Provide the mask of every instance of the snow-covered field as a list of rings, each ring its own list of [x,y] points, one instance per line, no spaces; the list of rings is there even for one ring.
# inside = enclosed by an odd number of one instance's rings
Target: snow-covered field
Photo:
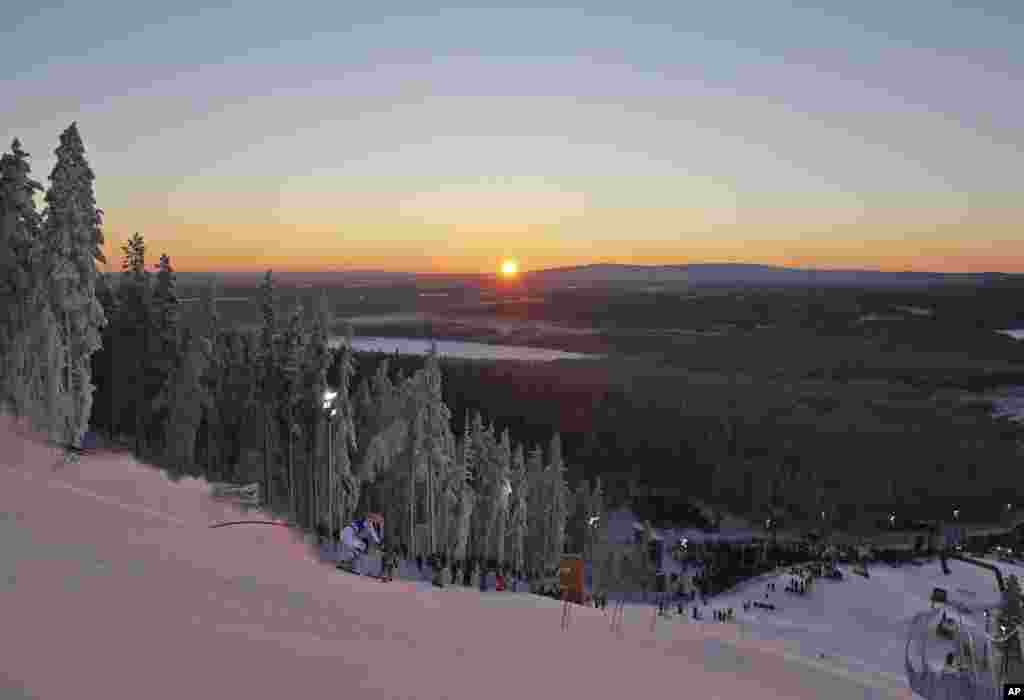
[[[790,594],[783,591],[792,577],[787,573],[748,582],[713,602],[711,607],[733,607],[745,634],[761,639],[782,639],[791,653],[807,657],[822,658],[837,667],[857,673],[867,673],[894,683],[905,682],[904,664],[908,625],[915,614],[929,609],[932,590],[937,587],[946,589],[951,602],[959,601],[972,610],[972,614],[961,614],[950,607],[948,612],[972,630],[985,631],[984,609],[995,608],[1000,599],[995,576],[989,571],[955,560],[949,560],[950,575],[944,575],[937,559],[920,566],[907,565],[897,568],[882,564],[872,565],[867,579],[853,573],[850,567],[842,566],[843,581],[817,580],[807,595]],[[955,650],[953,644],[931,634],[928,646],[930,663],[940,668],[946,652]],[[755,608],[750,612],[742,612],[743,600],[757,600],[774,603],[778,608],[773,612]],[[1020,567],[998,562],[1005,574],[1024,574]],[[777,581],[776,590],[765,597],[767,581]]]
[[[208,499],[206,483],[189,479],[176,483],[124,456],[98,455],[58,469],[58,451],[19,437],[0,419],[0,635],[0,697],[86,698],[291,697],[328,693],[354,698],[621,698],[669,693],[696,698],[865,698],[912,697],[901,672],[908,619],[924,608],[933,585],[970,591],[978,601],[997,600],[993,576],[954,561],[952,576],[943,576],[937,567],[874,568],[870,581],[848,574],[844,582],[819,581],[807,598],[784,594],[785,577],[770,597],[780,608],[774,613],[742,613],[742,599],[764,596],[764,581],[751,582],[711,604],[736,608],[737,624],[659,618],[655,626],[650,606],[628,605],[621,634],[612,633],[606,612],[574,606],[569,630],[561,630],[561,603],[527,594],[485,593],[405,581],[384,583],[339,572],[318,562],[315,554],[283,527],[251,525],[209,529],[208,524],[239,516],[228,505]]]

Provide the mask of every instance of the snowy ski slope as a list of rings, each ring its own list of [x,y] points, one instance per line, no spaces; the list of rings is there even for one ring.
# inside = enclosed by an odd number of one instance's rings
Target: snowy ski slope
[[[350,698],[622,698],[635,696],[638,687],[700,698],[911,698],[905,682],[884,675],[893,669],[878,647],[901,649],[906,635],[900,624],[926,602],[930,581],[923,571],[909,577],[878,570],[870,582],[819,583],[820,605],[811,600],[786,606],[772,620],[748,618],[740,625],[659,620],[652,632],[650,607],[630,606],[621,635],[611,632],[604,612],[576,607],[568,631],[560,630],[560,603],[526,594],[474,592],[403,581],[388,584],[340,573],[317,562],[315,553],[283,527],[236,526],[210,530],[209,524],[239,516],[229,505],[211,500],[202,481],[171,482],[161,473],[118,455],[91,456],[57,470],[58,451],[15,434],[8,420],[0,419],[0,658],[0,697],[91,698],[279,697],[328,693]],[[828,638],[835,650],[880,668],[849,668],[810,653]],[[887,594],[876,613],[867,603],[868,587]],[[973,582],[980,594],[987,582],[980,574]],[[864,627],[860,635],[847,626],[859,619]],[[842,600],[852,601],[842,614],[835,612]],[[844,638],[860,640],[848,648],[839,643]],[[786,645],[793,639],[803,642],[801,650]]]

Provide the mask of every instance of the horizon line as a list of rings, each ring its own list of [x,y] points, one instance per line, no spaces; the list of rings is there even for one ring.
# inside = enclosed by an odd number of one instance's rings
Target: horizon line
[[[983,276],[987,275],[1024,276],[1023,272],[1009,272],[996,270],[974,271],[944,271],[928,269],[891,269],[860,267],[812,267],[792,266],[764,263],[728,261],[724,262],[672,263],[648,264],[605,262],[555,266],[520,271],[519,276],[528,276],[540,273],[589,268],[611,267],[649,269],[725,266],[740,267],[753,267],[800,272],[856,272],[890,274],[921,274],[951,276]],[[336,269],[327,268],[279,269],[262,267],[251,269],[173,269],[177,274],[263,275],[270,271],[274,274],[329,274],[350,275],[354,274],[430,276],[441,277],[499,277],[499,272],[421,270],[374,268],[358,268]],[[119,274],[122,270],[100,270],[104,274]]]

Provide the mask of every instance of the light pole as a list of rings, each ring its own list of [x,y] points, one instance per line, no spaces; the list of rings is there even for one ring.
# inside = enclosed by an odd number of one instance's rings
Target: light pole
[[[595,534],[600,520],[600,516],[590,516],[587,521],[588,549],[587,558],[590,562],[591,568],[591,576],[593,581],[596,565],[594,553],[595,541]]]
[[[327,390],[323,396],[323,408],[326,414],[327,430],[328,463],[327,488],[328,541],[334,543],[336,496],[334,466],[334,449],[333,445],[334,435],[334,418],[338,412],[334,403],[338,395],[337,391]]]

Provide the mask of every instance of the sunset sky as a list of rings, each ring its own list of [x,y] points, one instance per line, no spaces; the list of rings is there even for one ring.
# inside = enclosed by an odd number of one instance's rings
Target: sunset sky
[[[109,250],[142,231],[154,258],[166,251],[180,271],[374,269],[495,273],[503,258],[516,258],[524,270],[594,262],[652,263],[745,262],[823,267],[1024,272],[1024,2],[992,0],[983,11],[952,0],[864,0],[821,3],[770,0],[643,3],[605,2],[574,8],[431,7],[421,2],[116,2],[104,0],[68,4],[44,0],[5,8],[0,43],[0,138],[20,138],[40,181],[49,173],[59,132],[77,119],[95,172]]]

